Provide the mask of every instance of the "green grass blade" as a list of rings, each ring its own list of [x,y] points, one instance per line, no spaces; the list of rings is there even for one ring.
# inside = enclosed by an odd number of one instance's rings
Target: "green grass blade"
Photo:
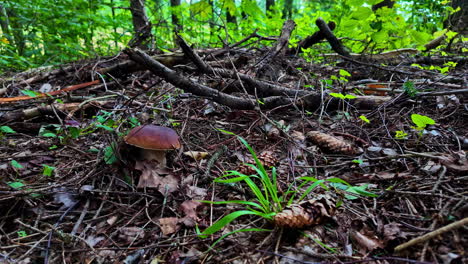
[[[265,197],[260,189],[250,178],[246,178],[244,181],[246,182],[248,186],[252,191],[256,197],[257,199],[261,204],[264,209],[265,210],[269,211],[269,204],[270,206],[269,200]]]
[[[308,187],[304,193],[303,193],[299,199],[299,201],[301,201],[314,189],[318,186],[321,185],[323,185],[324,180],[317,180],[317,181],[312,184],[312,185]]]
[[[242,211],[237,211],[229,214],[225,216],[203,231],[200,235],[201,237],[205,238],[209,235],[213,234],[218,231],[220,230],[227,225],[237,218],[244,215],[259,215],[257,212],[245,210],[240,210]]]
[[[219,183],[235,183],[240,182],[244,180],[250,176],[241,176],[239,177],[232,178],[226,179],[221,179],[221,177],[215,179],[214,182]],[[223,175],[222,177],[224,177]]]
[[[221,201],[214,201],[198,200],[198,202],[213,204],[217,205],[228,204],[236,204],[247,205],[263,210],[263,207],[260,205],[254,202],[239,200]]]
[[[325,180],[332,183],[339,183],[349,186],[353,186],[344,180],[339,178],[330,178]]]

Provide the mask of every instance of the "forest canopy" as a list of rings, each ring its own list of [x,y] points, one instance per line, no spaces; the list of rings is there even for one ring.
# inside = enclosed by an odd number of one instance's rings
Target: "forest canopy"
[[[148,41],[143,44],[148,48],[166,51],[176,47],[174,36],[175,31],[197,48],[218,47],[236,42],[255,31],[262,36],[270,36],[279,35],[281,26],[286,19],[293,19],[297,25],[290,39],[290,45],[294,45],[304,38],[317,30],[316,19],[320,17],[327,21],[334,21],[337,25],[334,33],[353,53],[373,53],[402,48],[415,48],[422,49],[427,42],[443,34],[449,37],[457,34],[446,29],[451,27],[446,23],[450,15],[462,12],[455,1],[400,1],[364,0],[317,1],[293,0],[268,0],[264,1],[242,0],[163,1],[159,0],[134,1],[124,0],[63,0],[59,1],[41,0],[12,0],[0,2],[0,72],[13,71],[95,57],[115,54],[131,43],[134,36],[135,22],[132,23],[132,2],[142,2],[147,21]],[[331,51],[326,43],[322,49],[307,50],[304,55],[309,56]]]

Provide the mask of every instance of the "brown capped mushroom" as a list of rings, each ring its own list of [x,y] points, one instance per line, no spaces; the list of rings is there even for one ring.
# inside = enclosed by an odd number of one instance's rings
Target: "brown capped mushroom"
[[[170,128],[153,125],[143,125],[134,128],[130,131],[128,135],[124,137],[124,141],[128,144],[136,147],[141,149],[142,159],[147,160],[155,160],[159,163],[161,167],[166,167],[166,159],[165,154],[167,150],[172,150],[179,149],[181,145],[180,146],[179,136],[174,130]]]

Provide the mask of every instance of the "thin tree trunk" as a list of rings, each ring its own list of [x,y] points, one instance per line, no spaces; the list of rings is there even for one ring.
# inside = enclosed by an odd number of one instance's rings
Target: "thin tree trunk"
[[[8,24],[10,28],[10,32],[14,40],[15,48],[16,46],[17,53],[19,56],[23,56],[25,51],[25,38],[23,34],[21,22],[18,22],[18,17],[15,12],[11,9],[4,8],[5,13],[4,15],[8,20]]]
[[[444,26],[456,32],[458,32],[464,35],[468,34],[468,2],[465,0],[452,0],[451,3],[450,3],[453,9],[458,9],[456,8],[460,7],[460,10],[449,16],[444,22]]]
[[[134,35],[132,39],[129,43],[129,47],[138,47],[142,49],[148,49],[152,37],[151,30],[151,25],[146,14],[145,7],[145,0],[130,0],[130,10],[132,14],[132,19],[134,31]]]
[[[179,0],[170,0],[171,8],[172,8],[171,12],[172,22],[174,26],[174,33],[178,32],[183,30],[183,25],[181,25],[177,15],[177,13],[175,9],[176,8],[179,6],[180,6],[181,1]]]
[[[10,32],[9,27],[10,27],[9,22],[8,16],[5,8],[1,4],[0,6],[0,26],[2,30],[3,34],[6,38],[10,44],[13,44],[13,40],[14,41]]]
[[[283,18],[286,19],[290,19],[292,16],[293,0],[285,0],[284,3],[283,14]]]
[[[273,8],[275,4],[275,0],[266,0],[265,5],[265,10],[267,17],[272,17],[272,12],[271,14],[272,8]]]

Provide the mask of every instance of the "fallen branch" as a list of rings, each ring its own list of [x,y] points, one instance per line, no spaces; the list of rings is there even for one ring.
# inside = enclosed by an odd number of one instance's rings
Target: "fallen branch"
[[[258,66],[257,74],[262,73],[263,73],[270,70],[272,66],[269,66],[270,62],[279,54],[282,52],[284,53],[285,51],[285,47],[287,47],[291,33],[294,29],[296,25],[296,23],[292,20],[287,20],[283,25],[282,31],[280,36],[275,46],[272,47],[263,57],[259,62],[257,68]]]
[[[298,54],[303,52],[303,49],[306,49],[310,47],[315,44],[319,43],[321,40],[325,39],[325,37],[324,33],[320,30],[309,36],[307,37],[301,41],[299,43],[296,48],[289,48],[286,52],[286,54],[290,54],[290,55],[294,54]],[[327,24],[330,31],[334,30],[336,26],[335,22],[331,21]]]
[[[322,18],[318,18],[316,21],[316,25],[317,25],[324,36],[330,44],[333,50],[339,54],[346,57],[350,57],[350,53],[344,49],[343,45],[341,43],[332,32],[328,25],[327,24]]]
[[[396,253],[397,252],[401,251],[407,248],[412,246],[426,241],[442,234],[461,227],[468,224],[468,217],[467,217],[460,220],[433,231],[428,233],[424,235],[413,239],[405,243],[399,245],[394,249]]]
[[[51,92],[38,94],[38,95],[34,97],[28,96],[23,96],[7,98],[0,98],[0,104],[3,103],[7,103],[19,101],[35,99],[44,97],[57,95],[68,92],[91,86],[100,83],[99,79],[94,81],[80,84],[71,86],[68,87],[57,91],[53,91]]]

